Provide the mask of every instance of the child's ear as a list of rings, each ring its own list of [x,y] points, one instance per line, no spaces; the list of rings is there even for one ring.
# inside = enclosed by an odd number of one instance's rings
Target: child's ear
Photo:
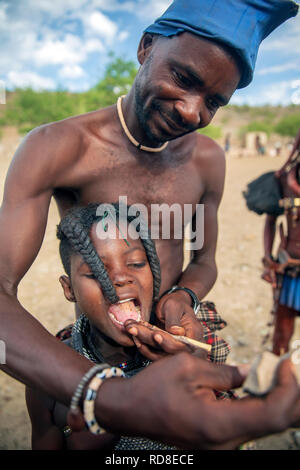
[[[69,277],[65,275],[61,275],[63,276],[60,276],[59,281],[63,289],[65,297],[68,301],[72,302],[76,302],[76,300],[72,287],[71,282]]]

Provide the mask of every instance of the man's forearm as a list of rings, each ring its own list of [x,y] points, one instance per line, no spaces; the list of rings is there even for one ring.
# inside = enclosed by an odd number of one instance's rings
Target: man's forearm
[[[90,362],[76,353],[53,336],[31,315],[22,307],[15,296],[11,296],[1,293],[0,298],[0,339],[5,343],[5,363],[2,369],[25,384],[41,390],[54,397],[59,401],[68,405],[72,395],[83,374],[91,367]]]
[[[52,335],[31,315],[21,306],[16,297],[0,293],[0,339],[5,342],[6,350],[6,362],[1,369],[28,386],[39,390],[52,397],[59,402],[69,406],[72,397],[82,377],[94,364],[60,341]],[[104,384],[96,404],[96,416],[100,425],[108,428],[117,433],[121,422],[125,433],[127,427],[134,434],[138,428],[139,416],[148,413],[144,409],[144,403],[138,407],[135,400],[134,389],[130,388],[130,380],[119,379],[110,379],[110,383]],[[159,430],[154,423],[153,427],[159,438]],[[151,413],[149,417],[151,423]]]
[[[204,298],[211,289],[216,281],[217,275],[217,268],[215,263],[202,261],[202,262],[192,262],[188,266],[181,276],[179,280],[178,285],[189,288],[195,292],[200,300]],[[187,295],[187,299],[189,294],[182,293]]]

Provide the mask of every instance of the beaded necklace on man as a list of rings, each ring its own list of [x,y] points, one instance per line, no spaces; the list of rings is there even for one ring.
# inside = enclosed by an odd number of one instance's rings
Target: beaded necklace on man
[[[124,132],[129,140],[134,146],[140,150],[142,150],[148,152],[152,152],[154,153],[163,151],[167,146],[168,145],[168,141],[164,143],[161,147],[153,148],[155,147],[149,147],[145,146],[140,143],[133,137],[128,128],[125,121],[122,109],[122,102],[125,95],[123,95],[118,98],[117,103],[117,110],[119,119]]]

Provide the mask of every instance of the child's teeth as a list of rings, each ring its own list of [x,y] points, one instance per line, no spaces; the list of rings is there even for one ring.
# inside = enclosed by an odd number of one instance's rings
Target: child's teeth
[[[121,322],[118,320],[116,318],[113,314],[109,313],[109,316],[116,322],[121,325],[123,325],[123,322]]]
[[[135,299],[133,298],[127,298],[129,299],[125,299],[118,302],[118,304],[121,304]]]
[[[116,319],[116,317],[111,313],[109,313],[109,316],[117,323],[121,325],[125,324],[124,323]],[[139,308],[138,316],[136,320],[138,322],[142,321],[141,320],[141,313]]]

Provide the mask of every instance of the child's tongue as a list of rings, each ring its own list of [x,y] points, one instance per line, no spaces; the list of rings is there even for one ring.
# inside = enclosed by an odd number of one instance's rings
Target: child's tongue
[[[140,317],[140,313],[138,307],[136,307],[134,301],[130,300],[125,302],[111,305],[108,311],[108,313],[113,315],[117,321],[123,324],[126,320],[131,319],[136,320],[134,321],[139,321]]]

